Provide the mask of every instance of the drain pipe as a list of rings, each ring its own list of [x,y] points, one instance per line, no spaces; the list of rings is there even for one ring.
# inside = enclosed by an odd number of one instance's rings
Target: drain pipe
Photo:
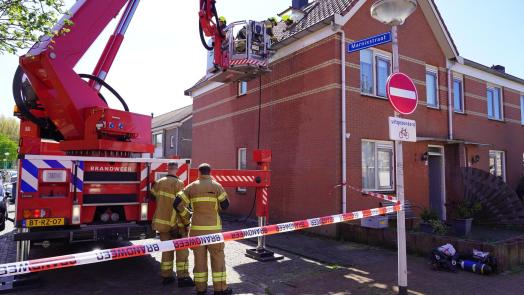
[[[454,106],[452,102],[453,97],[452,96],[452,81],[451,66],[449,61],[447,61],[447,70],[448,90],[448,129],[449,127],[448,134],[448,138],[449,140],[453,140],[453,118],[452,118],[454,110]]]
[[[342,155],[341,162],[342,175],[341,179],[342,199],[342,213],[347,213],[347,132],[346,128],[347,128],[346,122],[347,118],[346,109],[346,70],[345,37],[345,33],[341,28],[337,31],[341,36],[341,101],[341,153]]]

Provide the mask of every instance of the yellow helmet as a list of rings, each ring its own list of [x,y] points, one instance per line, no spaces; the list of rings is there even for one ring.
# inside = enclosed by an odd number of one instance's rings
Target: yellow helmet
[[[226,23],[227,23],[227,21],[225,17],[224,16],[220,16],[219,19],[219,21]]]
[[[283,15],[281,18],[282,21],[285,22],[292,21],[292,17],[289,15]]]

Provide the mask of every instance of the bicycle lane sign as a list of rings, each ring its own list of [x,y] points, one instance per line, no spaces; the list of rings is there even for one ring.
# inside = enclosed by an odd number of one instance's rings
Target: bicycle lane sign
[[[394,117],[389,117],[389,136],[391,140],[404,141],[412,142],[416,142],[417,135],[416,134],[416,121],[402,118]]]

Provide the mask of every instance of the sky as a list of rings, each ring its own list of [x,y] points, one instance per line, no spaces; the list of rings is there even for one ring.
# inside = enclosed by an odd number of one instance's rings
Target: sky
[[[205,74],[206,62],[206,52],[200,43],[198,34],[197,1],[154,0],[141,2],[128,30],[123,44],[106,80],[126,101],[133,112],[158,115],[191,104],[191,99],[183,95],[184,90],[190,87]],[[524,19],[521,14],[524,9],[524,0],[483,1],[473,0],[435,0],[461,56],[488,66],[495,64],[505,65],[507,73],[524,78],[524,59],[521,53],[524,48]],[[264,19],[280,12],[291,4],[291,0],[248,1],[244,0],[218,0],[217,7],[219,14],[225,16],[229,22],[245,19]],[[0,114],[11,116],[14,104],[11,91],[12,78],[18,62],[18,56],[4,54],[0,56]],[[115,19],[93,45],[75,68],[77,73],[91,73],[108,38],[113,31],[116,24]],[[117,100],[106,94],[110,107],[121,108]],[[73,0],[66,1],[72,5]]]

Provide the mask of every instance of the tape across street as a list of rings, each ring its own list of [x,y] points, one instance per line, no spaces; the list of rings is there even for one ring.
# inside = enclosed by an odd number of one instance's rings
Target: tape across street
[[[135,245],[110,249],[98,250],[68,255],[10,263],[0,265],[0,277],[4,277],[82,265],[147,255],[154,253],[198,247],[199,246],[215,244],[223,242],[246,239],[299,230],[360,219],[368,217],[397,212],[401,210],[401,205],[397,201],[396,205],[351,212],[347,213],[289,222],[218,233],[172,240],[162,241],[150,243],[143,245]]]

